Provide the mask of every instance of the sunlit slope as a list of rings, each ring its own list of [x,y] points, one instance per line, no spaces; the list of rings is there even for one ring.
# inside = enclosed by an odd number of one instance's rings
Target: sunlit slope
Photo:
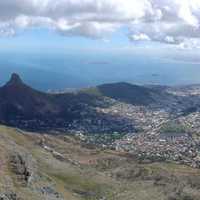
[[[115,200],[147,200],[151,199],[160,200],[168,200],[172,198],[181,199],[200,199],[200,193],[199,184],[200,182],[200,170],[170,163],[155,163],[143,164],[126,154],[108,150],[92,149],[88,149],[82,146],[80,141],[77,138],[68,136],[53,136],[27,133],[20,130],[2,126],[0,126],[0,195],[6,195],[9,199],[38,200],[44,199],[89,200],[98,200],[102,199]]]

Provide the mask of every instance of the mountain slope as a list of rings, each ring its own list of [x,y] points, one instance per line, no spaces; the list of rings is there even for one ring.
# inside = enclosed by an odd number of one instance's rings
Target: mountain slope
[[[5,200],[98,200],[102,199],[111,200],[147,200],[152,199],[156,200],[185,199],[200,200],[199,182],[200,170],[184,166],[171,163],[155,163],[143,164],[127,154],[109,150],[93,149],[89,149],[83,146],[82,142],[77,137],[60,135],[55,136],[42,134],[35,134],[3,126],[0,126],[0,187],[0,199]]]
[[[92,89],[83,90],[79,92],[75,93],[54,94],[50,94],[38,91],[30,87],[23,82],[17,74],[12,74],[11,79],[4,86],[0,88],[0,122],[5,124],[12,125],[23,128],[39,129],[43,128],[47,128],[51,129],[56,127],[59,128],[67,128],[75,119],[79,125],[74,124],[75,128],[79,127],[80,129],[86,131],[92,127],[97,127],[91,131],[94,132],[111,132],[115,131],[122,132],[127,131],[127,127],[130,127],[130,120],[126,119],[120,120],[118,116],[114,116],[107,113],[107,114],[100,112],[98,108],[110,106],[108,105],[113,103],[105,97],[128,103],[139,105],[148,105],[154,101],[152,98],[153,90],[141,86],[137,86],[126,83],[119,83],[102,85]],[[91,90],[96,90],[100,95],[91,92]],[[112,127],[115,123],[115,128]],[[135,130],[131,128],[131,131]]]
[[[82,92],[84,92],[88,94],[99,96],[109,97],[109,98],[126,103],[129,103],[135,105],[148,105],[154,103],[155,101],[153,97],[153,95],[157,95],[159,94],[155,90],[141,86],[139,86],[123,82],[121,82],[117,83],[105,84],[94,87],[83,89]]]
[[[150,89],[146,88],[142,86],[133,85],[128,83],[121,82],[121,83],[106,84],[98,86],[97,88],[100,92],[102,95],[121,101],[137,105],[147,105],[154,102],[152,95],[154,91]]]
[[[58,106],[55,105],[52,100],[51,96],[33,89],[23,83],[19,76],[16,74],[12,74],[11,79],[4,86],[0,88],[0,118],[6,121],[19,117],[27,119],[32,119],[38,117],[43,117],[47,113],[51,114],[56,113],[59,111]]]

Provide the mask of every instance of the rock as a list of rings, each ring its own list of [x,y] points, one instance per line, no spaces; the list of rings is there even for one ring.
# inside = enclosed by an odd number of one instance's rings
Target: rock
[[[0,200],[23,200],[19,197],[18,197],[16,193],[10,192],[9,193],[1,194],[0,195]]]
[[[75,189],[73,190],[74,192],[75,193],[86,198],[94,198],[96,195],[96,193],[91,191],[83,191]]]
[[[31,156],[30,156],[26,154],[18,153],[14,153],[16,154],[11,155],[10,160],[11,165],[13,172],[14,172],[21,183],[22,184],[27,186],[32,180],[34,173],[34,165]]]
[[[44,195],[49,197],[50,198],[61,200],[63,200],[63,198],[61,194],[56,191],[55,190],[53,187],[49,186],[45,186],[39,189],[39,191]]]

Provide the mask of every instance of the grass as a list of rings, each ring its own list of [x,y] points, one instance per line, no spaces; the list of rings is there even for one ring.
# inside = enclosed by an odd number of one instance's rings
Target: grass
[[[86,94],[98,96],[103,96],[103,95],[100,90],[96,87],[91,87],[89,88],[83,89],[79,92],[82,92]]]
[[[97,199],[103,196],[105,196],[111,200],[113,195],[113,187],[105,182],[101,182],[99,179],[95,180],[91,177],[90,177],[83,175],[76,173],[78,174],[68,174],[67,172],[63,174],[61,173],[52,173],[51,175],[54,179],[58,181],[62,181],[66,189],[79,194],[80,193],[83,195],[79,195],[84,199]]]
[[[109,200],[147,200],[151,199],[158,200],[168,200],[165,191],[172,187],[178,187],[170,179],[171,186],[167,185],[165,189],[160,186],[154,185],[154,177],[159,177],[160,174],[164,177],[162,181],[166,181],[165,177],[172,174],[182,180],[191,180],[192,187],[190,184],[186,185],[189,192],[200,195],[200,192],[197,187],[200,182],[198,178],[200,175],[200,170],[185,166],[172,163],[161,163],[141,164],[137,163],[133,160],[126,162],[125,155],[109,150],[101,151],[93,155],[91,150],[87,150],[87,154],[82,148],[82,152],[76,150],[80,148],[76,143],[66,142],[56,137],[55,141],[51,135],[49,142],[65,152],[65,150],[71,152],[70,156],[74,159],[78,159],[80,157],[90,155],[101,160],[104,158],[110,160],[117,164],[105,166],[105,170],[100,170],[95,166],[90,166],[86,165],[80,166],[73,165],[69,162],[63,162],[54,158],[51,153],[46,151],[42,148],[34,144],[34,139],[39,139],[33,135],[20,134],[17,130],[3,126],[0,126],[0,148],[1,152],[0,157],[4,161],[8,155],[10,150],[16,148],[19,150],[25,151],[32,155],[37,162],[39,179],[33,185],[39,187],[50,185],[53,185],[59,193],[63,194],[64,199],[75,200],[96,200],[104,196]],[[135,166],[145,170],[145,175],[143,173],[140,178],[134,178],[115,179],[111,174],[116,172],[121,169],[123,173],[127,170],[134,170]],[[35,200],[39,199],[40,194],[37,194],[29,188],[23,188],[14,184],[15,183],[11,183],[11,188],[15,191],[19,192],[21,196],[28,200]],[[9,177],[12,182],[13,175],[7,167],[4,171],[3,176],[0,176],[0,186],[4,184],[5,180],[3,177]],[[143,176],[150,176],[150,179],[143,179]],[[120,158],[124,158],[121,161]]]

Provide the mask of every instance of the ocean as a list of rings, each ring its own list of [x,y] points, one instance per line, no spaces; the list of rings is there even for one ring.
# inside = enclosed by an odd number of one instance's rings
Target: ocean
[[[38,89],[45,91],[51,89],[77,88],[93,86],[105,83],[116,82],[126,82],[143,85],[145,84],[168,85],[177,85],[200,84],[200,64],[197,62],[192,62],[187,60],[152,56],[152,54],[147,56],[135,53],[135,54],[112,53],[104,52],[93,52],[81,52],[37,53],[0,53],[0,84],[3,85],[8,80],[11,73],[15,72],[21,75],[25,82]]]

